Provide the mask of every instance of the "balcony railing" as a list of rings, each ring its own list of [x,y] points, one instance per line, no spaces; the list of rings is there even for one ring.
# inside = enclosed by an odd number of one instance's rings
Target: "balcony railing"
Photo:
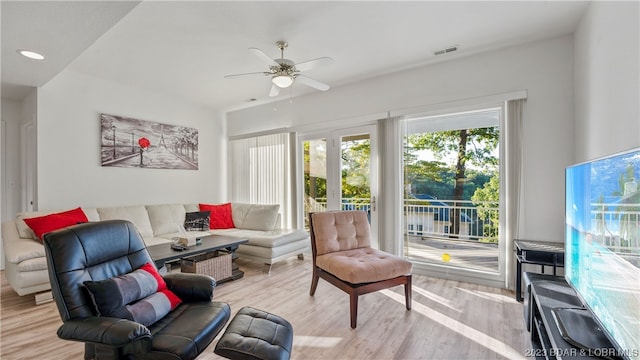
[[[497,202],[486,202],[480,203],[469,201],[404,199],[405,230],[406,234],[410,235],[433,238],[471,240],[475,241],[497,243],[498,237],[498,230],[499,208]],[[459,229],[456,234],[454,227],[454,219],[458,219]]]
[[[497,219],[499,219],[499,211],[498,202],[486,202],[480,203],[467,201],[404,199],[404,235],[428,238],[468,240],[491,243],[497,243],[498,235]],[[368,212],[370,208],[370,198],[347,198],[342,200],[342,210],[363,210]],[[307,200],[306,212],[315,212],[326,211],[326,197]],[[459,219],[459,230],[456,234],[451,219]]]
[[[604,203],[591,203],[591,218],[592,240],[597,242],[615,252],[621,254],[631,254],[640,255],[640,208],[639,204]]]

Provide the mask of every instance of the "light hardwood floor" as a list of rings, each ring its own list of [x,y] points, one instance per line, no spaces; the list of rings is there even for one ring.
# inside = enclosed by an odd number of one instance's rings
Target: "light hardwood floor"
[[[239,263],[246,276],[241,280],[221,284],[216,288],[214,300],[230,303],[233,316],[242,306],[252,306],[284,317],[292,323],[295,333],[292,359],[524,359],[524,352],[529,343],[523,320],[522,305],[516,302],[511,291],[417,275],[413,276],[413,310],[405,310],[402,287],[360,296],[357,330],[350,329],[348,295],[321,279],[314,297],[310,297],[311,262],[308,258],[303,261],[293,258],[274,265],[270,275],[262,274],[261,265],[240,259]],[[61,323],[55,303],[36,306],[32,296],[19,297],[13,291],[1,272],[0,343],[2,360],[23,359],[83,359],[83,344],[57,339],[56,332]],[[203,360],[222,359],[213,353],[217,338],[198,359]]]

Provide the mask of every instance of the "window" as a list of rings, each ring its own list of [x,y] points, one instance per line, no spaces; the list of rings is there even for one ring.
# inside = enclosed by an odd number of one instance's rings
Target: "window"
[[[291,177],[291,139],[294,133],[278,133],[233,140],[229,141],[229,179],[230,199],[234,202],[265,204],[280,204],[281,226],[290,229],[293,225],[291,199],[293,193]]]
[[[405,256],[414,261],[494,273],[499,272],[499,230],[500,158],[499,154],[501,107],[431,116],[410,117],[405,120],[404,153],[404,200]]]
[[[420,111],[398,111],[389,115],[395,120],[389,132],[394,134],[396,153],[390,154],[402,164],[397,170],[403,177],[392,190],[395,195],[393,203],[398,215],[390,233],[403,240],[396,243],[395,248],[413,261],[415,272],[509,288],[513,288],[513,242],[519,235],[521,187],[523,110],[527,93],[515,92],[466,101],[434,106]],[[462,199],[470,198],[465,202],[460,201],[455,193],[456,177],[466,184],[471,181],[471,177],[463,176],[449,175],[449,190],[452,194],[449,202],[429,198],[405,200],[408,193],[427,194],[437,191],[439,176],[432,177],[435,181],[428,183],[430,174],[420,171],[441,168],[443,164],[420,164],[415,160],[440,161],[447,167],[445,159],[433,159],[425,154],[414,153],[417,157],[408,157],[405,140],[413,134],[422,134],[492,128],[499,132],[499,140],[494,155],[497,165],[493,169],[498,176],[490,176],[494,184],[488,183],[488,193],[497,194],[497,209],[495,196],[476,196],[474,200],[469,188],[464,186]],[[424,235],[429,239],[435,239],[443,242],[441,248],[434,247],[429,251],[423,251],[421,240]],[[477,167],[477,172],[490,167],[482,165]],[[495,251],[489,248],[497,245],[497,267]],[[490,261],[490,266],[481,263],[482,259]],[[484,255],[477,252],[478,248],[485,250]],[[407,202],[413,202],[416,206],[408,206]],[[474,181],[481,179],[476,175]],[[457,163],[455,156],[452,163]],[[415,239],[415,246],[410,244]]]

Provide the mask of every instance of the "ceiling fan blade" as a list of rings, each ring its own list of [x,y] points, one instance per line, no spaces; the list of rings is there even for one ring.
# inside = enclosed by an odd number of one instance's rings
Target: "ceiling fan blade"
[[[257,48],[249,48],[250,51],[270,66],[280,66],[277,62],[261,50]]]
[[[225,75],[224,78],[233,78],[249,76],[258,75],[267,75],[271,73],[265,72],[252,72],[250,73],[241,73],[237,74]]]
[[[280,91],[280,87],[274,84],[273,83],[270,91],[269,94],[270,97],[274,97],[279,95]]]
[[[296,77],[296,81],[311,87],[322,91],[326,91],[329,90],[330,86],[326,84],[320,82],[303,75],[299,75]]]
[[[331,63],[333,59],[329,57],[322,57],[320,58],[314,59],[301,62],[296,64],[295,66],[297,71],[306,71],[316,67],[320,65]]]

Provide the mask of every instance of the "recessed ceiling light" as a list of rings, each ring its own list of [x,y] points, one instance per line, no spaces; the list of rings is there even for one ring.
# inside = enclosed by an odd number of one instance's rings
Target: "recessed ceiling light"
[[[38,60],[44,60],[45,58],[44,56],[36,52],[28,50],[20,49],[18,49],[17,52],[23,56],[24,56],[31,59]]]

